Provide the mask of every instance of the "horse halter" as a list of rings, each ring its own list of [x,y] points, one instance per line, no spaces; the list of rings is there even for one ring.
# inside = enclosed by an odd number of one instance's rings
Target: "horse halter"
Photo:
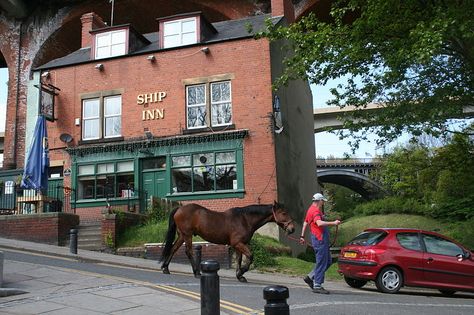
[[[274,219],[277,224],[281,224],[283,225],[283,229],[286,231],[290,223],[291,224],[294,220],[292,219],[288,220],[290,221],[283,222],[283,221],[281,222],[277,220],[275,211],[273,207],[272,206],[272,211]]]

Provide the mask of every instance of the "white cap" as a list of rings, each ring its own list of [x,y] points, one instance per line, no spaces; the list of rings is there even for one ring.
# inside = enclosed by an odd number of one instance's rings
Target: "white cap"
[[[324,201],[328,201],[326,197],[320,193],[317,193],[313,195],[312,200],[314,201],[318,201],[322,200]]]

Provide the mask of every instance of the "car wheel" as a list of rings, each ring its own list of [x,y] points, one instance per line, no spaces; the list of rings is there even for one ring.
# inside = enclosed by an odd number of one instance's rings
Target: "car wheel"
[[[401,273],[397,268],[393,267],[387,267],[382,269],[378,275],[376,281],[376,286],[378,290],[384,293],[395,293],[399,291],[403,284],[403,277]]]
[[[347,284],[351,287],[356,288],[360,288],[364,286],[367,282],[366,280],[360,280],[351,278],[344,276],[344,279]]]
[[[443,295],[448,296],[452,296],[454,295],[456,291],[455,290],[443,289],[439,289],[439,290]]]

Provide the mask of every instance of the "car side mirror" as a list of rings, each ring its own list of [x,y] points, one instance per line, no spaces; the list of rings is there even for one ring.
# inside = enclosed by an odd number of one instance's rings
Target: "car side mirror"
[[[456,256],[458,261],[460,261],[460,262],[464,260],[472,258],[471,257],[471,252],[466,251],[461,254],[459,254]]]

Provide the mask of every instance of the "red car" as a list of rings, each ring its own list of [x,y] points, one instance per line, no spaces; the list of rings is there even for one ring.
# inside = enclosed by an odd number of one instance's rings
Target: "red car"
[[[366,230],[358,235],[345,246],[341,250],[338,260],[339,272],[344,278],[348,285],[355,288],[360,288],[370,281],[374,281],[379,291],[386,293],[397,293],[402,286],[411,286],[433,288],[438,289],[443,295],[452,295],[457,291],[467,291],[474,292],[474,262],[473,253],[458,243],[444,236],[434,232],[412,229],[376,228]]]

